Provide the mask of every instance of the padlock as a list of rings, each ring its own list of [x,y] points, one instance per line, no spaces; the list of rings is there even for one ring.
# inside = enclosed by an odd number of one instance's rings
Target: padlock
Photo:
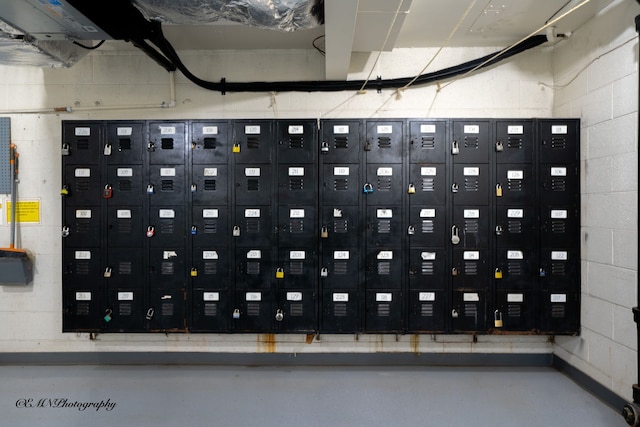
[[[459,154],[460,150],[459,149],[459,145],[457,141],[453,141],[452,144],[451,152],[454,156],[455,155]]]
[[[155,234],[155,227],[153,226],[148,226],[146,233],[146,237],[150,238],[154,236]]]
[[[320,276],[323,277],[328,277],[328,268],[324,267],[320,269],[322,270],[321,271]]]
[[[413,225],[409,225],[408,228],[407,233],[408,231],[408,235],[414,235],[415,233],[415,227]]]
[[[321,229],[321,238],[328,238],[328,231],[327,227],[323,225]]]
[[[276,321],[280,322],[282,321],[284,317],[284,313],[282,309],[277,309],[275,317]]]
[[[155,144],[152,142],[148,142],[147,146],[147,150],[150,152],[154,152],[155,150]]]
[[[496,268],[494,274],[494,278],[497,279],[501,279],[503,278],[503,274],[501,269],[500,268]]]
[[[240,317],[240,310],[238,309],[234,309],[233,313],[232,315],[233,319],[239,319]]]
[[[148,309],[145,316],[147,320],[151,320],[154,316],[155,312],[155,309],[152,307]]]
[[[66,196],[70,195],[70,189],[69,185],[65,184],[64,184],[60,192],[61,195]]]
[[[365,194],[368,193],[373,193],[374,190],[372,184],[368,183],[365,183],[363,187],[363,191]]]
[[[541,277],[545,277],[546,275],[546,273],[544,269],[542,268],[540,268],[539,271],[539,276]]]
[[[501,225],[497,225],[495,229],[495,232],[497,236],[498,236],[502,235],[503,231],[503,227]]]
[[[502,152],[504,150],[504,146],[502,142],[503,141],[497,141],[495,147],[495,151],[498,152]]]
[[[192,269],[191,267],[190,273],[190,277],[196,277],[198,276],[198,272],[197,268],[193,267]]]
[[[364,148],[364,151],[371,151],[371,145],[369,141],[366,141],[363,148]]]
[[[460,243],[460,239],[459,234],[458,227],[454,225],[451,230],[451,240],[452,244],[456,245]]]
[[[455,267],[453,267],[451,271],[451,275],[453,276],[457,276],[458,274],[458,269]]]
[[[452,318],[457,318],[459,317],[459,313],[458,313],[457,309],[452,309],[452,310],[451,314]]]
[[[234,143],[232,147],[232,152],[235,153],[239,153],[241,152],[241,148],[239,143]]]
[[[191,235],[197,235],[197,226],[193,225],[191,228]]]
[[[104,272],[103,275],[104,278],[110,278],[112,274],[112,268],[110,267],[106,267]]]
[[[502,314],[499,310],[495,310],[494,315],[494,327],[498,328],[502,328],[503,326]]]
[[[113,190],[111,186],[112,185],[106,184],[103,190],[103,198],[108,199],[112,198],[113,194]]]
[[[275,275],[276,279],[283,279],[284,277],[284,272],[283,268],[280,267],[276,269],[276,271]]]
[[[197,186],[194,182],[194,184],[191,184],[191,191],[192,193],[197,191]]]
[[[409,184],[407,192],[409,193],[407,194],[415,194],[416,190],[415,186],[412,182],[411,184]]]
[[[239,237],[241,233],[240,231],[240,227],[236,225],[236,226],[233,227],[232,234],[235,237]]]
[[[111,144],[107,143],[106,145],[105,143],[103,154],[106,156],[110,156],[112,152],[112,148]]]
[[[153,184],[148,184],[146,191],[147,194],[150,195],[154,194],[155,191],[154,186]]]
[[[499,184],[496,184],[496,196],[498,197],[502,197],[503,195],[503,190],[501,184],[497,183]]]
[[[62,145],[61,154],[63,156],[69,156],[70,154],[70,148],[69,144],[65,143]]]
[[[105,316],[103,317],[104,321],[108,323],[109,322],[112,320],[111,314],[114,312],[110,308],[105,310]]]
[[[451,189],[452,193],[457,193],[459,191],[459,187],[457,183],[453,183]]]
[[[322,142],[321,147],[321,151],[324,155],[325,154],[329,152],[329,144],[326,142]]]
[[[63,226],[62,229],[62,237],[68,237],[70,233],[70,228],[67,226]]]

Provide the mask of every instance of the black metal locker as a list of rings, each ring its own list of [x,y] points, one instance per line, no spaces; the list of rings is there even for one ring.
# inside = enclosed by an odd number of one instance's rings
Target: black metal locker
[[[77,288],[81,288],[99,291],[102,285],[103,269],[100,248],[93,248],[81,247],[73,248],[65,245],[62,256],[63,262],[62,275],[62,279],[65,289]]]
[[[416,206],[412,205],[409,209],[409,224],[406,231],[408,235],[410,247],[424,246],[435,247],[444,247],[446,243],[448,232],[446,225],[446,211],[445,206]]]
[[[579,247],[580,243],[580,222],[578,206],[542,206],[540,210],[540,246],[548,248],[553,247]]]
[[[496,253],[496,265],[493,272],[497,289],[533,289],[537,288],[537,282],[538,264],[535,247],[531,242],[520,242],[520,246],[498,249]]]
[[[185,201],[186,187],[185,172],[184,165],[174,164],[163,164],[161,165],[150,165],[149,170],[149,178],[146,189],[146,193],[149,200],[149,205],[176,204],[183,205]]]
[[[452,325],[452,330],[456,332],[484,332],[486,329],[486,294],[484,291],[454,290],[452,297],[452,308],[450,313]]]
[[[227,165],[208,164],[204,165],[193,165],[192,180],[190,190],[192,203],[200,205],[205,204],[212,204],[227,205],[229,201],[228,178],[228,169]]]
[[[541,286],[543,290],[554,289],[579,289],[580,285],[580,248],[542,248],[540,255],[540,266],[539,273]]]
[[[117,247],[121,248],[126,247],[142,247],[148,225],[143,222],[143,210],[141,206],[129,205],[123,206],[109,206],[107,209],[107,218],[106,222],[107,228],[107,245],[110,247]]]
[[[577,163],[579,160],[578,138],[579,138],[579,120],[564,120],[554,119],[552,120],[540,120],[538,124],[539,126],[539,161],[542,163],[569,163]]]
[[[321,127],[322,139],[320,143],[321,162],[326,163],[358,163],[361,141],[361,129],[362,123],[358,120],[336,120],[330,119],[321,121]]]
[[[272,215],[271,208],[268,204],[267,206],[236,206],[235,220],[232,226],[232,238],[236,245],[244,247],[259,246],[267,246],[272,244],[275,236],[272,224]]]
[[[354,246],[359,242],[364,231],[364,227],[361,223],[359,206],[337,205],[329,205],[325,204],[322,210],[322,216],[320,226],[320,236],[324,245],[329,247],[350,246]]]
[[[421,248],[411,247],[409,250],[409,289],[445,289],[447,285],[447,278],[450,273],[447,268],[447,254],[444,248]]]
[[[570,334],[578,334],[580,330],[579,316],[580,310],[579,295],[579,291],[575,290],[569,291],[562,289],[551,291],[542,291],[540,295],[540,333],[547,333]]]
[[[388,248],[367,248],[366,252],[365,269],[365,281],[367,289],[401,289],[404,270],[402,260],[402,251],[398,248]]]
[[[534,296],[537,291],[529,290],[507,289],[505,290],[498,290],[496,296],[496,307],[494,310],[493,330],[496,334],[502,331],[519,331],[536,332],[537,328],[537,302]]]
[[[465,288],[476,289],[487,288],[493,279],[493,273],[489,273],[489,255],[487,249],[468,249],[454,248],[452,255],[452,268],[450,273],[452,277],[452,285],[454,289],[461,289]]]
[[[320,332],[331,333],[356,333],[360,331],[359,312],[359,298],[358,291],[353,289],[334,289],[328,290],[324,289],[321,304],[322,317],[321,321]]]
[[[186,303],[186,291],[182,288],[165,287],[161,285],[156,287],[152,287],[149,292],[149,304],[145,313],[147,328],[150,332],[186,332],[186,319],[185,315]]]
[[[312,333],[318,330],[317,321],[318,317],[317,312],[317,304],[316,291],[306,288],[304,289],[294,289],[280,290],[274,316],[275,320],[275,332],[281,332]]]
[[[186,124],[183,122],[149,122],[148,126],[149,140],[147,144],[147,151],[150,164],[166,164],[183,165],[186,152]]]
[[[465,204],[472,205],[487,205],[489,202],[489,195],[493,193],[489,191],[489,168],[488,164],[475,164],[471,165],[465,164],[453,164],[453,181],[451,189],[452,197],[454,205],[461,205]]]
[[[480,164],[487,163],[489,159],[490,139],[490,121],[453,120],[452,125],[453,139],[451,142],[449,149],[452,157],[452,161],[456,164],[461,163],[476,163]]]
[[[107,167],[107,179],[103,186],[103,197],[108,205],[118,204],[139,205],[143,204],[143,198],[146,190],[143,186],[142,165],[111,165]]]
[[[62,229],[63,243],[65,247],[96,247],[100,246],[102,226],[101,217],[101,209],[97,206],[70,206],[63,209],[64,215]]]
[[[235,201],[236,205],[270,205],[273,196],[272,189],[272,178],[270,165],[242,164],[237,164],[235,171]],[[275,190],[275,184],[273,186]]]
[[[234,332],[254,332],[265,333],[273,331],[276,313],[274,308],[275,300],[271,292],[267,290],[238,290],[235,294],[235,303],[231,312],[231,327]]]
[[[524,164],[498,164],[496,168],[497,173],[495,191],[495,199],[497,205],[532,205],[535,198],[535,184],[532,165]]]
[[[106,253],[107,257],[104,264],[103,271],[104,281],[109,289],[125,288],[132,289],[142,289],[144,282],[144,261],[141,247],[132,247],[128,246],[120,247],[108,246]],[[138,296],[142,299],[142,294]]]
[[[339,205],[344,204],[351,205],[358,204],[359,197],[363,190],[359,176],[359,166],[356,164],[325,164],[323,166],[323,180],[321,188],[324,205]]]
[[[192,294],[192,306],[191,311],[192,319],[191,330],[195,332],[224,332],[228,331],[231,314],[229,310],[230,302],[230,293],[225,289],[193,289]]]
[[[185,206],[181,205],[174,206],[168,205],[163,205],[159,206],[154,206],[150,207],[148,222],[145,233],[151,247],[157,248],[162,247],[184,247],[186,240],[186,223]]]
[[[193,289],[223,289],[227,288],[232,280],[230,266],[231,259],[227,248],[223,246],[214,246],[218,242],[212,241],[210,247],[202,248],[204,247],[193,248],[192,255],[192,263],[189,271],[189,275],[191,279],[191,285]]]
[[[489,227],[490,221],[488,212],[489,212],[488,206],[453,206],[453,221],[449,236],[449,241],[454,247],[473,248],[487,248],[489,245]]]
[[[318,280],[317,261],[317,252],[313,246],[306,248],[299,247],[297,248],[284,248],[279,245],[279,258],[276,265],[277,276],[284,276],[276,281],[276,283],[279,289],[317,289]]]
[[[224,121],[195,121],[191,123],[191,133],[192,163],[200,165],[222,164],[226,165],[231,154],[232,148],[229,122]]]
[[[403,219],[402,207],[398,206],[369,206],[366,210],[366,245],[369,247],[396,246],[400,246],[402,241],[402,235],[407,231],[402,229]]]
[[[358,247],[342,247],[340,248],[324,248],[323,258],[319,273],[323,290],[332,289],[347,289],[356,290],[361,286],[360,263],[360,252]]]
[[[186,288],[186,255],[184,247],[168,247],[164,248],[151,248],[149,251],[149,285],[151,290],[160,289],[182,289]]]
[[[232,156],[237,164],[243,163],[254,164],[270,164],[272,161],[272,149],[275,145],[275,140],[272,127],[272,122],[264,120],[258,120],[254,121],[236,121],[233,123],[234,135],[234,143],[231,150]]]
[[[430,289],[426,288],[421,290],[409,290],[409,302],[408,331],[417,333],[424,332],[442,332],[446,330],[446,298],[445,291],[440,289]]]
[[[104,332],[143,332],[146,312],[144,305],[144,294],[140,288],[131,288],[124,286],[108,290],[103,319],[104,323],[103,328]]]
[[[227,246],[232,235],[232,229],[229,223],[229,215],[227,205],[217,206],[208,205],[202,206],[194,205],[192,208],[192,219],[190,227],[190,235],[193,248],[204,248],[214,246],[228,247]]]
[[[565,205],[578,202],[580,193],[579,178],[579,165],[575,164],[554,164],[548,165],[540,165],[540,176],[541,180],[540,197],[540,206],[543,208],[549,205]]]
[[[494,149],[496,153],[496,163],[532,163],[534,154],[534,128],[532,120],[498,120],[496,123],[496,140]]]
[[[315,120],[276,120],[277,142],[277,159],[279,164],[293,163],[300,164],[311,164],[315,163],[318,149],[317,136],[317,125]]]
[[[278,184],[278,203],[281,205],[293,205],[297,206],[304,205],[314,205],[318,197],[318,184],[317,171],[315,165],[297,164],[293,165],[279,164],[277,168]]]
[[[419,163],[409,165],[409,180],[408,187],[405,191],[408,195],[410,205],[444,205],[446,201],[446,195],[449,190],[446,187],[446,164],[433,164]]]
[[[102,153],[101,152],[102,147],[100,143],[102,126],[100,122],[78,122],[68,121],[63,123],[62,140],[62,149],[63,161],[65,165],[96,165],[100,163]]]
[[[394,205],[398,205],[402,204],[403,194],[407,190],[403,188],[402,169],[402,164],[367,164],[366,171],[367,176],[362,189],[367,205],[382,205],[387,204]]]
[[[143,150],[146,146],[144,138],[145,127],[143,122],[107,122],[106,127],[106,141],[102,148],[102,153],[106,159],[106,163],[112,165],[138,165],[142,164],[143,156],[142,157]]]
[[[104,185],[101,181],[99,166],[95,165],[82,164],[82,165],[65,166],[63,174],[63,188],[62,188],[65,206],[99,206],[103,198]]]
[[[402,163],[402,158],[404,141],[403,140],[403,121],[384,121],[367,121],[365,125],[366,127],[366,137],[363,148],[366,155],[366,161],[368,164],[375,163],[385,164]]]
[[[536,242],[538,230],[536,226],[537,216],[537,210],[532,206],[496,206],[496,224],[495,228],[496,242],[497,247],[502,248],[520,244],[523,242]]]
[[[245,248],[237,247],[235,251],[235,267],[236,269],[234,282],[236,289],[269,289],[272,284],[276,282],[276,269],[273,265],[271,257],[271,245],[259,247]]]
[[[409,121],[410,145],[409,161],[412,163],[445,163],[448,146],[446,138],[447,121],[419,121]]]
[[[403,328],[402,303],[403,300],[402,293],[399,289],[376,289],[376,290],[366,290],[365,332],[401,332]]]
[[[104,314],[102,300],[102,290],[98,290],[88,287],[82,287],[76,288],[65,286],[63,293],[63,314],[62,318],[63,332],[98,332],[103,326],[104,322],[103,318]]]

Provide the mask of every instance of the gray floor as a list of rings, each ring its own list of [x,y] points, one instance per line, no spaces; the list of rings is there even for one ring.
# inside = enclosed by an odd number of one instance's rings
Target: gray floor
[[[0,425],[5,426],[256,426],[352,427],[363,426],[498,426],[609,427],[626,425],[620,415],[560,373],[550,368],[376,367],[292,367],[145,366],[0,366]],[[85,403],[106,404],[103,408],[75,406]]]

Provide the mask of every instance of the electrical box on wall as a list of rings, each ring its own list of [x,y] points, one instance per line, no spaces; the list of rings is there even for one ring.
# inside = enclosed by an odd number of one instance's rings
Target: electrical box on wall
[[[63,188],[63,331],[102,332],[371,333],[576,334],[579,330],[580,264],[579,217],[579,121],[574,119],[442,119],[220,120],[181,121],[64,121],[62,134]]]

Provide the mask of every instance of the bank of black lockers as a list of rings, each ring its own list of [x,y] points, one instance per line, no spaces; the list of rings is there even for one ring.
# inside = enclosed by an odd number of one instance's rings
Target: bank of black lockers
[[[448,119],[322,120],[304,119],[248,120],[108,121],[63,121],[62,128],[62,246],[63,328],[64,332],[441,333],[507,333],[574,334],[579,331],[580,241],[579,121],[575,119]]]

